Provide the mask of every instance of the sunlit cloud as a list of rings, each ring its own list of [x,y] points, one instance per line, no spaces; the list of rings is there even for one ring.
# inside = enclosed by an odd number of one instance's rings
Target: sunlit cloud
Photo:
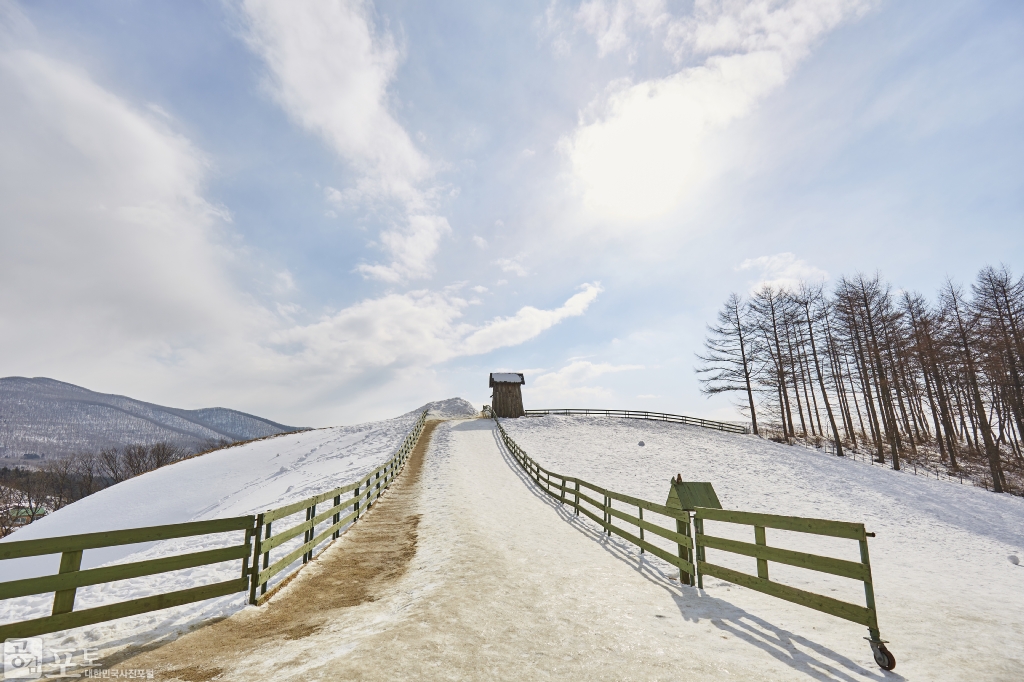
[[[578,127],[560,142],[569,163],[572,179],[586,209],[593,215],[629,223],[659,217],[678,207],[696,188],[719,173],[724,161],[711,155],[707,142],[735,121],[749,116],[765,96],[781,87],[818,39],[847,18],[859,14],[867,4],[859,0],[794,0],[782,3],[696,2],[693,15],[675,19],[660,11],[660,3],[584,3],[576,15],[581,26],[594,35],[602,55],[626,48],[633,39],[629,28],[661,36],[665,48],[681,59],[683,55],[703,56],[703,64],[683,68],[673,74],[636,83],[625,81],[614,83],[581,115]]]

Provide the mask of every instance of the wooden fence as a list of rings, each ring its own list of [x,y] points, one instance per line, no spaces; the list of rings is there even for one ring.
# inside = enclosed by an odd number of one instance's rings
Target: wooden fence
[[[255,515],[224,519],[69,536],[0,543],[0,560],[61,553],[59,574],[0,583],[0,600],[51,592],[55,592],[51,616],[13,623],[0,626],[0,640],[15,637],[27,637],[106,621],[226,595],[247,589],[250,581],[248,563],[252,550],[251,538],[255,528]],[[78,611],[73,611],[77,588],[217,563],[234,559],[242,559],[242,569],[237,579]],[[244,531],[243,543],[225,548],[87,570],[80,570],[84,550],[178,538],[200,536],[231,531]]]
[[[425,424],[426,411],[420,417],[400,448],[393,457],[358,481],[286,506],[259,514],[256,519],[253,579],[250,588],[249,601],[253,604],[262,603],[267,597],[268,581],[301,557],[303,565],[311,560],[317,547],[330,539],[338,538],[343,528],[358,519],[389,486],[402,469],[413,450]],[[272,563],[270,553],[280,546],[303,533],[303,543]],[[273,523],[299,513],[304,513],[306,519],[275,535],[271,533]],[[330,499],[329,507],[317,514],[318,506]],[[319,524],[330,524],[323,529],[318,532]],[[258,563],[262,554],[262,569]]]
[[[552,415],[561,415],[565,416],[578,415],[604,416],[669,422],[704,427],[732,433],[750,433],[749,429],[743,425],[706,419],[657,412],[626,410],[592,409],[571,409],[542,409],[525,411],[525,416],[530,417]]]
[[[55,554],[61,554],[59,574],[0,583],[0,600],[54,592],[51,616],[0,625],[0,640],[15,637],[29,637],[88,625],[246,591],[251,603],[257,603],[257,590],[266,595],[267,581],[301,557],[304,565],[312,558],[317,547],[329,539],[337,539],[346,525],[354,521],[380,497],[402,469],[422,432],[426,417],[426,411],[420,416],[400,448],[388,461],[355,483],[258,515],[132,529],[0,543],[0,560]],[[76,611],[74,607],[77,588],[113,582],[241,559],[239,578]],[[243,531],[242,542],[228,547],[92,569],[81,570],[83,552],[90,549],[207,535]],[[270,551],[304,532],[304,543],[269,566]],[[271,522],[305,511],[306,520],[277,535],[271,535]],[[333,505],[320,514],[316,513],[317,506],[333,497]],[[330,527],[318,533],[317,525],[329,521]],[[349,492],[354,493],[343,501],[342,496]],[[350,506],[354,511],[341,516]],[[263,569],[258,568],[262,554]]]
[[[605,533],[616,535],[678,568],[681,583],[703,588],[703,576],[708,575],[866,626],[869,630],[869,641],[876,664],[889,671],[895,667],[895,659],[881,638],[877,619],[867,542],[874,534],[866,532],[863,524],[798,517],[779,516],[709,508],[677,509],[608,490],[577,478],[549,471],[534,460],[507,434],[499,420],[495,419],[502,442],[527,474],[543,491],[599,524]],[[801,590],[769,579],[768,566],[769,561],[858,580],[864,584],[866,607]],[[767,546],[765,528],[857,540],[860,544],[860,563]],[[756,558],[758,576],[754,576],[707,562],[705,556],[708,549]],[[753,526],[754,544],[707,535],[703,532],[705,520]],[[647,542],[645,533],[652,533],[676,544],[675,554]],[[674,523],[674,529],[651,523],[651,512]],[[637,509],[636,516],[612,505],[613,500]],[[613,524],[613,518],[637,528],[635,533]]]

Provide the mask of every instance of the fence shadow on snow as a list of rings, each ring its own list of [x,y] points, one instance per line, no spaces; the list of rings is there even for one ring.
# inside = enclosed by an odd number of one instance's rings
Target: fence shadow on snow
[[[630,567],[646,579],[670,593],[682,617],[689,621],[709,620],[716,628],[763,650],[779,661],[804,674],[821,679],[851,680],[867,678],[902,680],[902,676],[890,671],[868,670],[848,657],[825,646],[773,624],[728,602],[710,595],[704,589],[684,590],[681,582],[662,568],[672,566],[666,562],[652,561],[625,539],[613,537],[595,523],[589,523],[575,514],[570,500],[563,501],[544,488],[526,469],[504,441],[499,424],[491,430],[504,461],[534,497],[552,509],[560,518],[597,543],[609,554]]]

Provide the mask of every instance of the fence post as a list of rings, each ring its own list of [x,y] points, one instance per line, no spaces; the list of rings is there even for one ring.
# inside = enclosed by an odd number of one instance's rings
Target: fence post
[[[267,521],[264,532],[264,540],[269,540],[272,533],[272,523]],[[263,553],[263,558],[262,567],[265,571],[269,566],[269,550]],[[260,589],[261,595],[267,593],[267,582],[262,582]]]
[[[579,516],[579,495],[580,485],[578,479],[575,483],[575,516]]]
[[[871,618],[872,622],[869,626],[869,632],[872,642],[881,642],[880,631],[877,624],[876,606],[873,591],[873,581],[871,575],[867,538],[863,538],[859,540],[860,547],[861,563],[866,567],[867,578],[864,582],[866,605],[871,612]]]
[[[358,521],[360,516],[360,492],[361,484],[357,483],[353,495],[355,499],[354,506],[355,516],[355,520]]]
[[[63,590],[55,592],[52,610],[52,615],[68,613],[73,611],[77,588],[72,588],[67,590]],[[80,571],[81,565],[83,550],[76,550],[62,552],[59,573],[62,574]]]
[[[341,498],[340,494],[334,497],[334,506],[336,509],[340,508],[341,503]],[[334,514],[332,524],[337,524],[340,520],[340,509]],[[340,529],[336,529],[333,534],[333,539],[337,540],[340,535]]]
[[[689,511],[683,511],[686,516],[686,520],[677,517],[676,521],[677,533],[690,537]],[[681,543],[677,545],[679,558],[685,561],[691,561],[690,549]],[[686,585],[692,585],[690,574],[680,567],[680,576],[679,574],[680,583]]]
[[[758,577],[766,580],[769,579],[768,568],[768,564],[767,559],[757,558],[757,567]],[[761,526],[754,526],[755,536],[755,543],[759,546],[766,546],[766,535],[765,528]]]
[[[264,525],[264,514],[260,513],[256,518],[256,527],[255,527],[251,575],[249,597],[249,603],[255,605],[256,603],[256,594],[260,569],[259,570],[262,541],[262,537]]]
[[[303,545],[309,542],[310,537],[308,528],[303,535]],[[307,563],[308,559],[308,552],[304,552],[302,556],[302,562],[303,564]],[[310,508],[306,508],[305,520],[308,522],[311,517],[310,512]]]
[[[641,541],[644,541],[644,529],[642,524],[643,520],[643,508],[638,506],[639,518],[640,522],[641,520],[641,524],[639,527],[639,536]],[[640,549],[640,554],[644,554],[644,549],[642,546]]]
[[[254,588],[252,585],[249,567],[250,555],[251,554],[247,553],[243,558],[241,577],[243,578],[250,578],[250,595],[252,595]],[[253,538],[254,528],[250,526],[245,529],[244,543],[247,547]],[[253,565],[255,569],[255,561]]]
[[[305,543],[309,543],[313,538],[315,534],[315,525],[306,531],[305,536]],[[316,506],[315,504],[307,509],[307,521],[312,520],[316,514]],[[303,556],[303,563],[306,563],[312,559],[313,552],[311,547]]]
[[[694,529],[695,555],[694,569],[697,577],[698,589],[703,589],[703,575],[700,569],[700,562],[705,561],[705,548],[700,542],[700,536],[704,535],[703,519],[694,514],[693,523]]]

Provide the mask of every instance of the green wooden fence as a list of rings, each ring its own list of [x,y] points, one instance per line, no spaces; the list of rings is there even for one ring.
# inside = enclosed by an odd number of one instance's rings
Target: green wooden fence
[[[505,431],[500,422],[495,419],[503,442],[529,476],[548,494],[574,509],[575,515],[582,514],[599,524],[607,535],[615,534],[636,545],[644,552],[649,552],[678,568],[682,580],[690,585],[696,570],[692,560],[693,541],[689,531],[689,516],[688,512],[608,490],[577,478],[551,472],[540,465],[522,450]],[[647,541],[645,533],[652,533],[676,544],[678,551],[674,554]],[[650,512],[668,518],[675,530],[652,523]],[[612,506],[613,499],[637,510],[635,516]],[[635,533],[613,524],[613,517],[637,527]],[[649,517],[644,518],[645,509]]]
[[[55,593],[51,616],[0,625],[0,640],[12,637],[27,637],[106,621],[226,595],[247,589],[250,579],[248,562],[252,552],[251,539],[255,529],[255,515],[233,518],[33,540],[0,543],[0,560],[61,553],[59,574],[0,583],[0,600],[51,592]],[[77,588],[217,563],[240,558],[243,566],[237,579],[76,611],[74,605]],[[243,543],[225,548],[93,569],[80,570],[84,550],[178,538],[200,536],[231,531],[244,531]]]
[[[525,416],[530,417],[551,415],[572,416],[604,416],[666,422],[697,426],[733,433],[745,434],[750,432],[748,428],[739,424],[665,413],[646,411],[604,409],[559,408],[561,409],[547,409],[525,410]]]
[[[703,588],[703,576],[708,575],[857,623],[870,629],[868,639],[876,662],[884,669],[893,670],[896,661],[880,636],[874,597],[867,541],[873,534],[866,532],[863,524],[807,518],[770,515],[701,507],[678,509],[614,492],[579,479],[547,470],[528,455],[507,433],[499,420],[494,418],[502,441],[526,473],[543,491],[599,524],[607,535],[614,534],[678,568],[681,582]],[[785,564],[853,579],[863,582],[866,607],[801,590],[769,580],[768,561]],[[862,559],[859,563],[767,546],[765,528],[858,540]],[[706,562],[707,548],[756,558],[758,575],[754,576]],[[704,520],[753,526],[755,543],[747,543],[704,534]],[[647,542],[646,532],[669,540],[677,546],[675,554]],[[651,523],[650,512],[674,522],[674,530]],[[638,511],[635,515],[611,506],[614,500]],[[635,533],[615,525],[614,518],[636,528]]]
[[[345,526],[354,521],[380,497],[402,469],[423,430],[426,416],[423,412],[399,449],[388,461],[355,483],[258,515],[132,529],[0,543],[0,561],[35,556],[61,554],[59,574],[0,583],[0,600],[54,592],[51,616],[0,625],[0,641],[14,637],[29,637],[98,623],[236,593],[248,592],[250,603],[257,603],[257,589],[265,596],[268,579],[286,569],[301,557],[306,564],[322,542],[338,538]],[[239,578],[76,611],[74,607],[77,588],[214,564],[241,559]],[[229,532],[245,532],[240,545],[92,569],[81,570],[83,552],[90,549],[208,535]],[[305,511],[307,520],[277,535],[271,535],[271,522]],[[304,532],[304,543],[269,566],[270,551]],[[333,505],[317,515],[317,506],[333,497]],[[318,534],[317,525],[329,521],[330,526]],[[351,507],[354,511],[342,516],[342,512]],[[264,563],[261,571],[258,563],[261,555]],[[342,495],[353,493],[343,502]]]
[[[697,568],[700,587],[705,574],[865,626],[869,631],[868,639],[878,664],[889,671],[895,666],[895,659],[885,646],[879,631],[868,548],[868,537],[874,537],[873,533],[867,533],[863,524],[856,523],[696,507],[693,515],[697,556]],[[769,579],[769,561],[856,580],[863,583],[866,605],[862,606],[795,588]],[[768,528],[858,541],[861,560],[856,562],[773,547],[767,544],[766,532]],[[712,549],[755,558],[757,566],[757,577],[707,562],[705,549]],[[704,531],[704,520],[752,526],[754,543],[744,542],[708,535]]]
[[[358,481],[289,505],[257,515],[253,578],[250,588],[249,603],[262,603],[268,596],[268,581],[301,557],[303,565],[311,560],[317,547],[330,539],[336,539],[347,525],[357,520],[389,486],[402,469],[411,454],[424,427],[426,416],[425,411],[417,421],[400,448],[393,457]],[[303,543],[271,563],[271,552],[302,533]],[[275,535],[272,532],[273,523],[303,512],[306,519]],[[318,507],[326,501],[329,505],[318,513]],[[330,524],[321,530],[317,528],[322,524]]]

